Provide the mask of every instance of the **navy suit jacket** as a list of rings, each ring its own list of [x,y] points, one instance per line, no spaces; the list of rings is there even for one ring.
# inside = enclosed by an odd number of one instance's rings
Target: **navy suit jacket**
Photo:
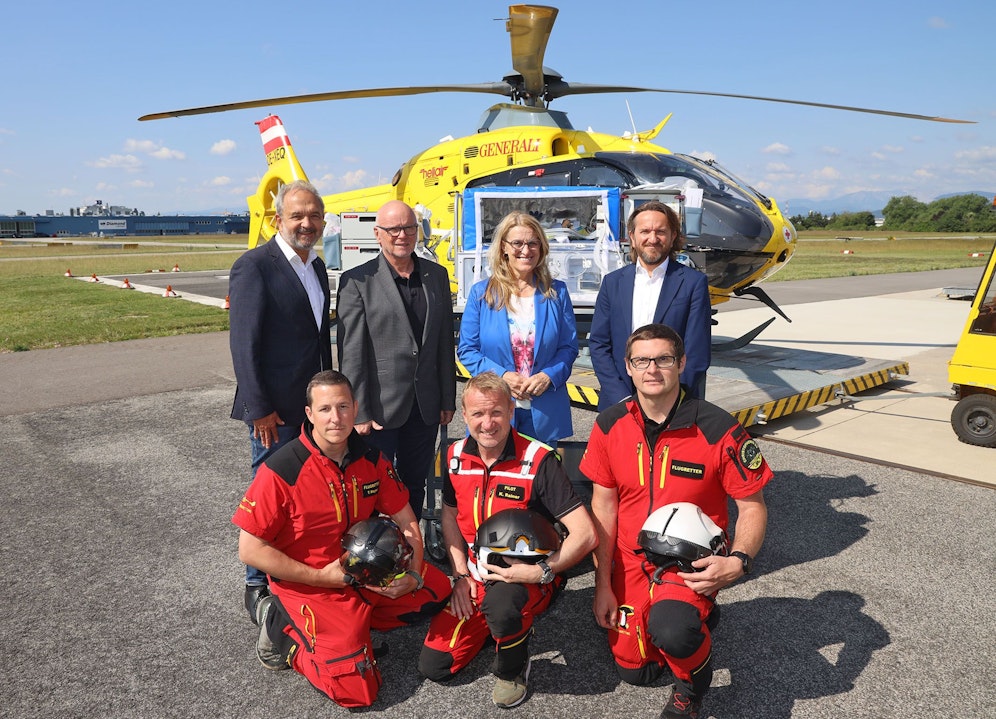
[[[605,409],[634,392],[634,386],[626,370],[625,355],[626,342],[632,331],[632,310],[636,265],[630,264],[606,275],[603,279],[596,301],[589,337],[591,359],[600,387],[598,410]],[[704,398],[706,372],[711,362],[711,305],[706,274],[671,260],[668,264],[657,306],[653,316],[653,322],[667,325],[679,333],[685,345],[686,366],[680,380],[689,390],[691,397]]]
[[[398,428],[406,422],[416,399],[423,421],[428,425],[438,425],[441,411],[455,411],[456,379],[455,338],[449,278],[445,268],[429,260],[419,259],[417,265],[426,299],[427,314],[422,337],[417,341],[391,269],[382,252],[377,257],[342,274],[339,282],[337,302],[337,340],[340,369],[351,381],[360,408],[355,422],[375,421],[387,429]]]
[[[245,253],[232,265],[229,281],[230,318],[230,345],[237,386],[231,417],[248,422],[276,411],[286,425],[303,424],[306,386],[318,371],[332,368],[330,321],[330,296],[327,272],[320,258],[310,266],[317,275],[325,297],[321,326],[316,325],[311,305],[301,281],[274,239]]]
[[[574,434],[567,385],[578,350],[578,344],[574,312],[566,284],[559,280],[553,280],[556,297],[548,299],[538,290],[535,294],[535,337],[533,373],[544,372],[550,377],[551,385],[547,391],[531,400],[531,413],[537,439],[550,444]],[[459,358],[472,376],[491,370],[500,377],[507,371],[515,372],[509,328],[507,308],[493,310],[483,298],[489,280],[481,280],[472,287],[461,321],[458,351]]]

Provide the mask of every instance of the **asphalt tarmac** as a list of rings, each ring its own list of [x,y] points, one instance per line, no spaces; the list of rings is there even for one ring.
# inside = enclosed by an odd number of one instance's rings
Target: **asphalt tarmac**
[[[650,688],[633,688],[618,681],[601,631],[590,616],[593,576],[590,563],[580,565],[557,604],[536,624],[530,699],[517,709],[502,711],[491,705],[487,652],[447,686],[422,681],[413,670],[424,627],[404,629],[385,635],[391,651],[380,661],[385,683],[372,709],[348,711],[329,702],[294,672],[267,672],[254,656],[255,629],[242,609],[242,571],[236,556],[236,531],[229,521],[248,481],[248,444],[243,426],[227,418],[234,387],[225,333],[0,355],[2,462],[0,481],[0,546],[9,610],[0,624],[0,715],[14,717],[344,717],[353,714],[399,717],[656,717],[671,691],[667,676]],[[996,495],[992,488],[761,438],[762,450],[777,476],[766,492],[770,515],[769,532],[752,577],[721,592],[722,619],[714,643],[715,681],[702,715],[720,718],[993,716],[996,655],[993,529]]]

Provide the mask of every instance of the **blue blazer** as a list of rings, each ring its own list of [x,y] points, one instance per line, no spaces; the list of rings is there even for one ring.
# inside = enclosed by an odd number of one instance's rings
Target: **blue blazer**
[[[544,372],[551,378],[551,387],[541,395],[531,400],[531,411],[534,427],[540,441],[551,443],[574,434],[566,385],[578,354],[578,344],[573,306],[565,283],[555,279],[552,284],[557,296],[547,299],[538,290],[535,295],[535,318],[536,326],[533,373]],[[506,308],[493,310],[483,298],[488,280],[482,280],[472,287],[460,324],[460,333],[457,353],[460,360],[472,376],[491,370],[500,377],[507,371],[515,372]]]
[[[625,355],[626,342],[632,331],[632,308],[636,266],[629,264],[606,275],[603,279],[596,301],[589,337],[591,361],[600,385],[598,410],[609,407],[634,392],[634,386],[626,370]],[[680,378],[693,397],[704,398],[706,372],[711,362],[711,308],[707,276],[703,273],[672,260],[668,264],[653,321],[670,327],[679,333],[685,345],[686,367]]]
[[[319,257],[310,267],[316,274],[325,297],[320,326],[316,324],[311,305],[302,283],[274,239],[241,255],[235,262],[229,275],[230,323],[230,346],[237,385],[231,417],[248,422],[276,411],[287,425],[298,425],[304,422],[305,390],[312,376],[319,371],[332,368],[330,325],[330,298],[327,270]]]

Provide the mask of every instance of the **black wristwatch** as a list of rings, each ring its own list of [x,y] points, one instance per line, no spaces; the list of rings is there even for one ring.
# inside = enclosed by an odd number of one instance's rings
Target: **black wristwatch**
[[[543,574],[540,580],[540,584],[548,584],[553,582],[556,576],[545,560],[541,560],[536,564],[543,570]]]
[[[752,565],[752,558],[744,552],[740,551],[734,551],[729,554],[741,560],[743,573],[744,575],[748,575],[750,573]]]

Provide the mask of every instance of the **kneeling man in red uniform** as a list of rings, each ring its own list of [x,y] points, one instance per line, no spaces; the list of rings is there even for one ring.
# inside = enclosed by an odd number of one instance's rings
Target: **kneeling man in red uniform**
[[[756,442],[729,413],[703,400],[695,399],[678,381],[686,363],[681,336],[668,326],[653,323],[636,329],[628,339],[625,352],[626,367],[637,391],[599,414],[579,469],[593,482],[592,510],[599,541],[596,556],[594,612],[597,622],[608,631],[608,640],[620,677],[630,684],[649,685],[668,667],[675,679],[675,689],[661,716],[665,719],[699,716],[701,702],[711,683],[711,631],[718,619],[716,592],[748,573],[765,535],[767,515],[762,489],[773,476]],[[682,501],[696,505],[725,533],[728,523],[727,503],[731,497],[739,511],[729,556],[709,556],[692,561],[692,573],[672,567],[655,581],[637,540],[647,518],[662,506]]]
[[[381,681],[369,630],[390,630],[430,616],[444,607],[450,593],[450,581],[441,571],[423,561],[423,539],[405,487],[381,452],[367,445],[353,428],[357,407],[348,378],[331,369],[315,375],[307,387],[306,421],[300,436],[271,455],[261,467],[231,520],[240,527],[239,558],[269,574],[273,597],[263,598],[257,654],[266,668],[274,669],[294,668],[338,704],[349,707],[368,706],[375,700]],[[387,515],[400,527],[413,550],[410,570],[383,587],[357,585],[341,566],[342,538],[352,525],[379,514]]]

